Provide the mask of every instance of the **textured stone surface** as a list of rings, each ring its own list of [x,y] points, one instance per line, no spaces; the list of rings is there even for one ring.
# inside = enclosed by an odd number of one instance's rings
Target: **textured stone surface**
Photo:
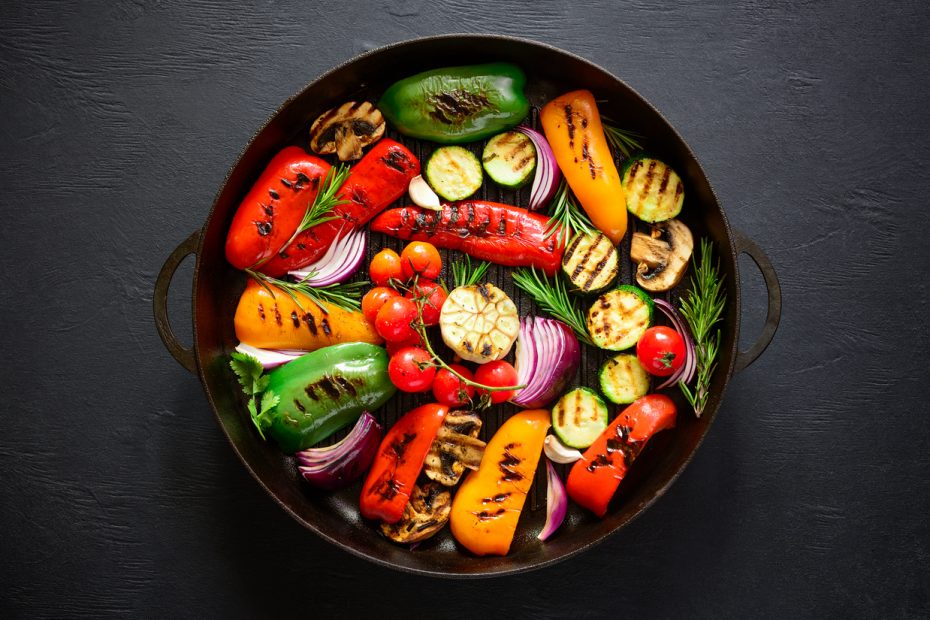
[[[417,617],[439,608],[441,616],[820,617],[926,617],[930,611],[930,421],[926,398],[928,332],[927,165],[930,161],[930,13],[922,2],[677,2],[424,2],[285,2],[119,1],[94,3],[5,2],[0,5],[0,184],[5,225],[0,230],[0,259],[5,285],[0,297],[6,342],[2,364],[0,434],[0,615],[173,615],[343,614],[351,607],[359,613]],[[776,342],[756,364],[733,379],[715,425],[695,459],[670,491],[641,518],[587,554],[524,576],[458,583],[399,574],[355,558],[303,530],[263,493],[236,459],[211,414],[198,381],[170,359],[152,327],[151,300],[154,277],[168,253],[202,223],[230,164],[253,133],[280,103],[325,70],[366,49],[422,35],[462,31],[512,34],[540,40],[591,58],[627,81],[668,117],[696,152],[732,222],[767,250],[781,277],[785,310]],[[750,341],[765,317],[762,281],[744,261],[744,337]],[[174,324],[189,324],[190,263],[171,288]]]

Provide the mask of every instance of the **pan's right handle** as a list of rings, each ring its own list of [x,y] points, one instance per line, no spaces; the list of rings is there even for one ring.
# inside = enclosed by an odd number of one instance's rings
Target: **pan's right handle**
[[[197,373],[194,349],[183,346],[175,335],[171,327],[168,316],[168,292],[171,281],[178,267],[186,256],[196,253],[199,243],[201,231],[197,230],[193,233],[170,254],[162,267],[156,280],[153,298],[154,316],[157,330],[164,344],[172,356],[185,368],[192,373]]]
[[[766,320],[762,332],[754,344],[747,351],[739,351],[735,360],[734,373],[740,372],[749,366],[762,354],[772,341],[777,330],[781,316],[782,306],[780,285],[773,266],[765,252],[753,241],[741,232],[732,229],[737,254],[746,254],[753,260],[762,273],[766,285],[768,296],[768,307]]]

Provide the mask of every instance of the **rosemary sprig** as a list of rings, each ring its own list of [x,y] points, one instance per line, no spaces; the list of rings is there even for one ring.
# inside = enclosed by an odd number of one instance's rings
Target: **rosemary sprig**
[[[580,341],[589,345],[594,345],[588,332],[584,312],[579,308],[575,299],[570,296],[564,283],[557,277],[551,279],[534,268],[522,268],[513,272],[512,277],[514,284],[531,296],[540,308],[567,325],[573,330]]]
[[[692,406],[697,416],[701,416],[710,393],[709,387],[712,375],[716,367],[716,360],[719,349],[720,329],[713,330],[714,325],[720,320],[725,306],[724,277],[720,274],[719,259],[715,264],[712,260],[712,244],[709,239],[703,238],[700,247],[700,262],[694,260],[694,269],[691,279],[691,289],[680,301],[680,310],[683,317],[687,320],[695,343],[697,371],[695,384],[693,390],[682,381],[678,384],[683,394]]]
[[[487,271],[490,265],[487,261],[482,261],[473,266],[469,256],[465,255],[464,259],[451,263],[452,278],[454,287],[469,286],[474,285],[482,279]]]
[[[636,133],[621,129],[615,124],[613,120],[607,117],[602,117],[602,123],[606,138],[611,147],[622,154],[624,158],[630,157],[631,152],[635,151],[642,150],[642,145],[637,139],[643,137]]]
[[[341,164],[330,169],[324,178],[321,188],[314,199],[308,206],[298,227],[292,235],[277,252],[279,254],[283,253],[301,233],[315,226],[339,218],[333,214],[333,210],[336,206],[350,202],[346,200],[338,200],[336,195],[350,173],[349,165]]]
[[[328,312],[323,302],[328,303],[348,311],[360,311],[361,289],[368,285],[368,281],[363,281],[314,287],[303,281],[299,282],[291,282],[272,277],[252,269],[246,269],[245,272],[252,277],[260,284],[275,298],[275,293],[271,287],[276,287],[284,291],[302,311],[306,311],[297,296],[298,292],[309,298],[324,314]],[[307,278],[313,277],[312,272]]]
[[[550,206],[550,219],[547,229],[543,235],[546,240],[554,234],[558,234],[556,241],[560,245],[565,244],[570,237],[578,233],[592,233],[595,229],[589,218],[579,207],[576,203],[565,180],[563,179]]]

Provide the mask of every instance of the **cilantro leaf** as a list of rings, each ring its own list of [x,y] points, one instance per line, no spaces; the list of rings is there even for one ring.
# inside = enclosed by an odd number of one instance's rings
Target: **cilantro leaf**
[[[258,359],[248,354],[236,351],[231,354],[230,366],[237,376],[239,382],[242,387],[244,393],[248,396],[253,396],[264,390],[267,386],[268,379],[262,375],[264,369]]]

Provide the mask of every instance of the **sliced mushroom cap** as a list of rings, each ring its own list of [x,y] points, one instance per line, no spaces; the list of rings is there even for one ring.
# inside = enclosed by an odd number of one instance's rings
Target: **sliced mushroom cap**
[[[453,486],[458,483],[466,468],[476,470],[480,465],[486,444],[477,438],[482,424],[481,418],[475,412],[460,411],[448,413],[436,436],[425,459],[424,472],[427,477],[446,486]]]
[[[422,485],[415,485],[401,519],[393,524],[381,523],[381,529],[383,534],[395,542],[406,544],[422,541],[432,536],[445,526],[448,521],[451,511],[451,493],[447,488],[435,482],[429,482]]]
[[[693,251],[693,237],[688,227],[676,219],[669,220],[652,225],[650,234],[635,233],[632,238],[630,255],[632,260],[637,263],[636,280],[641,287],[652,292],[661,292],[670,290],[680,281],[686,270]]]
[[[310,147],[313,152],[320,154],[329,154],[336,153],[341,161],[357,160],[362,157],[362,148],[375,142],[383,136],[385,129],[385,121],[380,111],[369,102],[358,102],[350,101],[336,108],[330,109],[315,120],[310,130]]]

